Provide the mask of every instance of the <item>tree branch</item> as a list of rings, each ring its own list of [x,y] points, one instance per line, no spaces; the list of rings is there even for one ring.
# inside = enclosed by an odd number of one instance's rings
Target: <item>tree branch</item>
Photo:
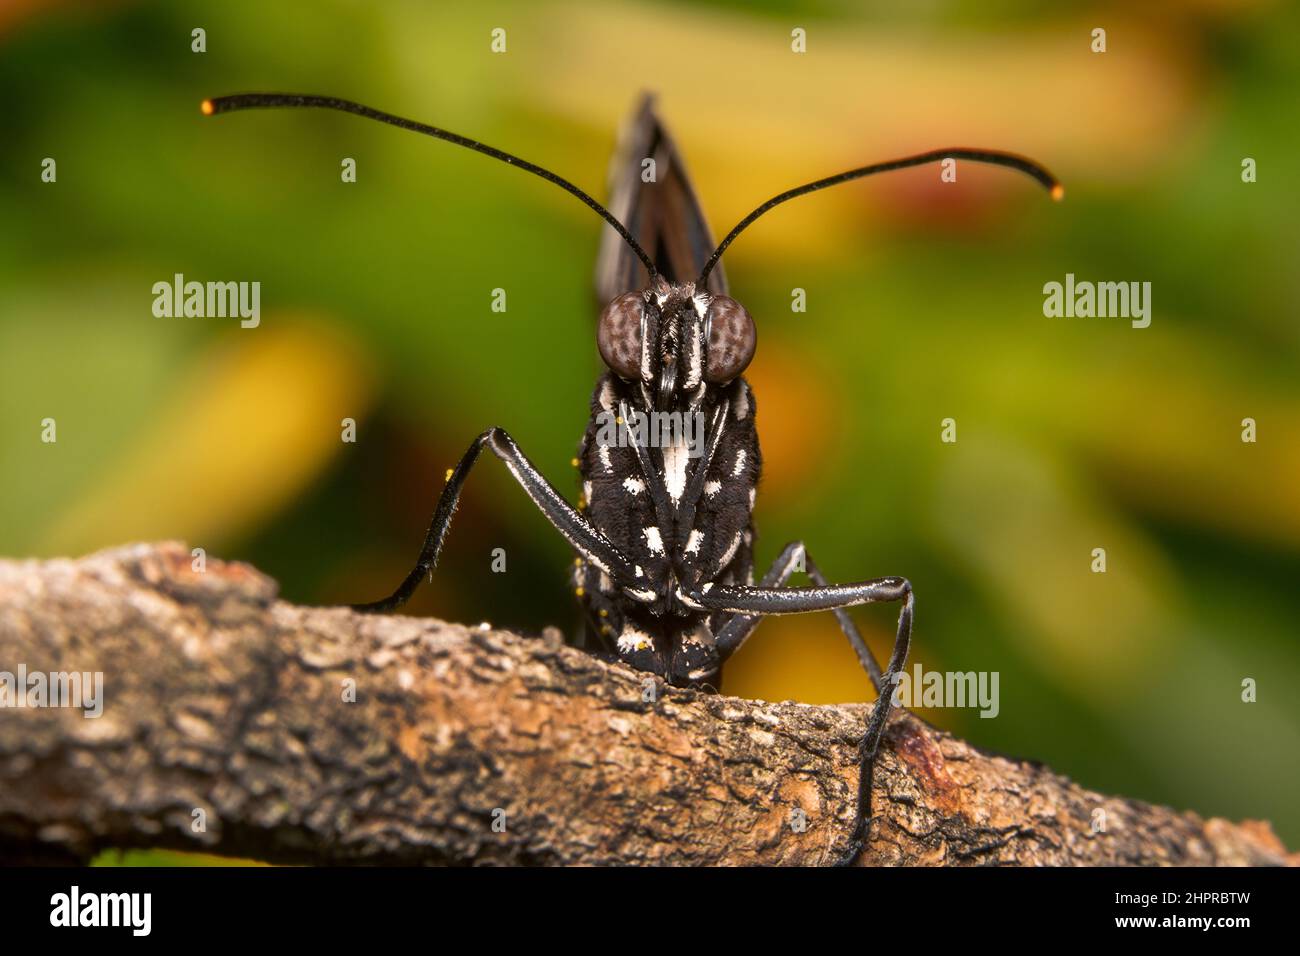
[[[648,675],[597,661],[549,636],[533,638],[407,617],[376,617],[277,602],[275,582],[244,564],[212,561],[198,574],[184,545],[128,546],[76,560],[0,562],[0,672],[103,672],[103,716],[87,719],[79,708],[0,709],[0,858],[82,862],[104,847],[169,847],[287,862],[360,863],[824,864],[846,845],[856,791],[856,747],[869,707],[774,704],[658,687],[653,702],[642,699]],[[892,720],[876,769],[872,839],[861,860],[869,864],[1273,864],[1294,862],[1266,823],[1232,823],[1087,791],[1038,765],[987,754],[907,714]]]

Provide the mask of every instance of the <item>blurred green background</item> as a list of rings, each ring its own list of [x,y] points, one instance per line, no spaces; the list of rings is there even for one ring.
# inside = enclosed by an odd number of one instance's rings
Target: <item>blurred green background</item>
[[[799,537],[832,579],[906,574],[918,593],[913,659],[929,670],[1000,671],[1000,716],[934,709],[923,716],[988,748],[1042,760],[1088,786],[1220,816],[1270,818],[1289,847],[1300,846],[1300,587],[1300,325],[1297,321],[1300,20],[1295,3],[1241,2],[906,4],[251,2],[8,3],[0,6],[0,554],[52,556],[169,537],[266,569],[294,602],[349,602],[386,594],[414,560],[444,472],[483,427],[503,425],[558,487],[577,498],[572,459],[597,368],[591,279],[600,221],[561,191],[471,153],[349,116],[310,110],[201,117],[202,97],[259,88],[335,94],[466,133],[545,165],[601,196],[616,131],[641,89],[656,90],[717,233],[778,190],[855,165],[948,144],[1011,148],[1044,161],[1068,187],[1061,205],[1010,172],[961,167],[958,184],[941,184],[934,166],[826,191],[771,212],[726,254],[733,292],[757,318],[761,345],[751,371],[767,468],[757,507],[760,566]],[[565,547],[493,460],[473,476],[438,571],[409,612],[530,629],[577,627]],[[727,669],[728,693],[815,703],[867,699],[870,689],[830,614],[769,620]],[[151,286],[180,272],[190,279],[261,281],[262,326],[244,331],[234,319],[153,317]],[[1152,282],[1153,322],[1044,318],[1042,286],[1070,272],[1083,280]],[[857,614],[879,656],[888,653],[894,610],[874,607]],[[492,548],[507,549],[508,573],[489,572]],[[341,418],[359,421],[357,443],[340,442]],[[1242,418],[1258,420],[1258,443],[1240,441]],[[1108,573],[1090,572],[1094,547],[1107,548]],[[42,158],[57,159],[57,183],[40,182]],[[358,182],[341,183],[342,158],[357,159]],[[58,443],[40,442],[44,417],[57,419]],[[1241,182],[1242,158],[1258,161],[1258,183]],[[792,28],[807,30],[807,53],[790,52]],[[945,417],[957,419],[958,442],[939,442]],[[1107,29],[1107,53],[1090,52],[1093,28]],[[207,53],[191,53],[192,28],[207,30]],[[1241,702],[1242,679],[1258,681],[1258,703]],[[494,27],[507,30],[507,53],[489,51]],[[490,311],[492,289],[507,290],[508,311]],[[807,313],[791,312],[793,288],[807,290]]]

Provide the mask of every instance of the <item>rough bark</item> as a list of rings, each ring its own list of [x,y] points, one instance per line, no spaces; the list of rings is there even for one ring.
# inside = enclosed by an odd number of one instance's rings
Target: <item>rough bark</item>
[[[103,671],[105,705],[98,719],[74,709],[0,709],[0,859],[80,862],[105,847],[169,847],[287,862],[354,863],[823,864],[846,846],[856,788],[855,748],[869,707],[760,702],[665,688],[645,701],[647,675],[599,662],[549,636],[534,638],[423,619],[362,616],[343,609],[299,607],[276,600],[276,583],[247,565],[214,561],[198,574],[184,545],[134,545],[75,560],[0,562],[0,671]],[[875,775],[875,820],[863,864],[1272,864],[1293,862],[1265,822],[1236,824],[1088,791],[1038,764],[993,756],[905,714],[891,721]]]

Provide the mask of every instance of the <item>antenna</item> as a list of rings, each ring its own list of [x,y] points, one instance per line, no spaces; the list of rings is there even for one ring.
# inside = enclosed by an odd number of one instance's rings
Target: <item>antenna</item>
[[[646,267],[652,278],[657,274],[653,261],[618,219],[590,195],[569,181],[537,165],[478,141],[426,124],[400,117],[347,100],[319,95],[283,93],[244,93],[205,99],[200,106],[201,112],[209,116],[249,109],[270,108],[324,108],[350,113],[418,133],[473,150],[535,175],[558,186],[578,198],[611,225],[629,245]]]
[[[766,212],[789,200],[826,188],[879,173],[921,165],[944,159],[964,159],[986,164],[1007,167],[1024,173],[1035,179],[1048,190],[1053,200],[1059,201],[1064,195],[1064,188],[1056,178],[1041,165],[1023,156],[1002,151],[961,148],[935,150],[908,157],[865,166],[790,189],[768,200],[751,212],[730,231],[710,256],[696,282],[696,288],[703,288],[712,269],[723,253],[740,233]]]

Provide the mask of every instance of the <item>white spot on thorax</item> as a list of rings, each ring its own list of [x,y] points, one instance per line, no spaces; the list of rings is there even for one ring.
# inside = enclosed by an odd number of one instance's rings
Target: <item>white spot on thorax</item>
[[[704,492],[707,497],[712,497],[720,491],[722,486],[720,482],[716,480],[709,480],[704,486]]]
[[[688,388],[693,388],[701,382],[702,372],[701,340],[699,336],[692,333],[688,363],[688,373],[684,385]]]
[[[660,530],[654,526],[648,526],[642,530],[649,549],[652,553],[660,554],[664,554],[664,546]]]
[[[617,647],[619,652],[624,654],[641,650],[654,650],[654,643],[650,635],[635,628],[627,626],[617,639]]]
[[[633,477],[629,477],[624,480],[623,486],[627,492],[635,496],[641,493],[645,488],[645,484],[643,480]]]
[[[703,538],[703,534],[697,529],[692,529],[689,535],[684,551],[690,554],[698,554]]]
[[[737,387],[736,392],[732,405],[732,410],[734,417],[738,420],[744,420],[749,413],[750,408],[749,393],[748,388],[743,382]]]
[[[674,435],[672,443],[663,448],[663,455],[666,489],[674,502],[679,501],[686,485],[686,471],[689,455],[687,446],[680,435]]]
[[[735,459],[735,463],[733,471],[733,476],[739,477],[743,472],[746,461],[746,452],[743,448],[738,451]]]
[[[725,568],[731,561],[734,557],[739,547],[741,540],[741,532],[736,532],[731,542],[719,563],[719,568]]]

